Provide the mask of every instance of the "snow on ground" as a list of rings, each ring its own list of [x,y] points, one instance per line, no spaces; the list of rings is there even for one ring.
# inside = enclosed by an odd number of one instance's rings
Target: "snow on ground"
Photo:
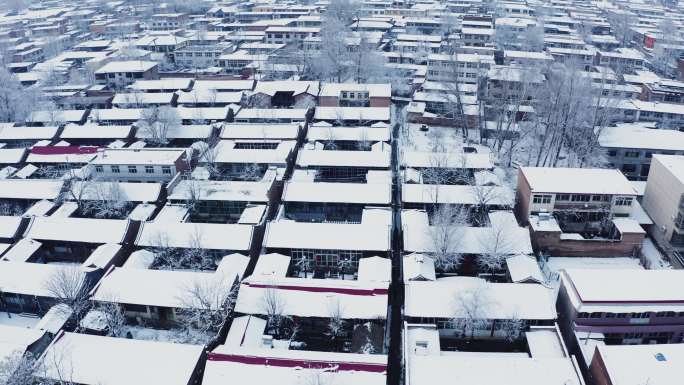
[[[558,270],[565,269],[628,269],[633,269],[642,270],[645,268],[641,264],[639,259],[626,257],[549,257],[547,262],[542,262],[541,266],[544,273],[550,281],[558,281]]]
[[[30,328],[33,328],[40,321],[40,317],[34,315],[3,312],[0,312],[0,325],[15,326]]]
[[[124,334],[130,333],[133,339],[153,341],[157,341],[177,343],[206,344],[213,336],[209,335],[193,329],[185,330],[187,329],[157,329],[139,326],[126,326],[126,331]]]
[[[643,243],[641,251],[645,261],[646,267],[650,269],[671,269],[672,267],[666,259],[655,246],[651,239],[646,238]]]

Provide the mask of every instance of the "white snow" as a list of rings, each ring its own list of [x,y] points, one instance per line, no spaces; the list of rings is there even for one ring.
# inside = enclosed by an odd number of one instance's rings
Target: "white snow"
[[[71,382],[93,385],[121,385],[162,383],[168,385],[186,385],[197,363],[203,348],[199,345],[190,345],[145,341],[131,339],[106,337],[82,334],[65,333],[56,338],[40,358],[45,366],[45,377],[60,380],[60,373],[69,373]]]

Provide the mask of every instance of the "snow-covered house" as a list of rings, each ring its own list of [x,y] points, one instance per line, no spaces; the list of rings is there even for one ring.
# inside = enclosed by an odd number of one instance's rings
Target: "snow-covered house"
[[[311,148],[314,146],[309,146],[300,150],[297,155],[296,163],[297,169],[312,171],[316,173],[315,181],[328,182],[355,183],[362,183],[366,182],[368,173],[374,171],[389,171],[391,160],[391,148],[383,142],[379,142],[369,151],[326,150],[322,148]]]
[[[257,108],[307,108],[316,105],[320,87],[319,81],[296,81],[289,80],[285,81],[258,81],[250,98],[251,105]]]
[[[167,328],[183,322],[182,312],[187,309],[213,310],[224,305],[220,299],[225,300],[232,291],[235,285],[242,277],[249,261],[248,257],[236,254],[226,256],[221,260],[219,269],[213,272],[182,270],[160,270],[111,267],[100,281],[90,292],[91,298],[95,302],[116,303],[121,305],[125,317],[132,322],[139,324],[143,322]],[[198,294],[198,290],[203,290],[202,294]]]
[[[198,380],[200,371],[200,358],[203,352],[203,346],[154,341],[150,341],[61,332],[38,359],[45,369],[40,372],[39,377],[57,381],[68,381],[85,385],[128,385],[136,383],[162,383],[170,385],[189,385]]]
[[[268,325],[264,334],[271,337],[263,338],[269,345],[287,347],[297,341],[315,350],[329,350],[361,352],[380,352],[384,333],[385,322],[387,315],[388,287],[389,282],[365,280],[360,281],[263,276],[249,276],[241,283],[234,311],[239,314],[254,315],[269,320]],[[320,337],[331,332],[323,342]]]
[[[391,234],[391,213],[388,209],[368,207],[363,210],[360,222],[325,222],[321,223],[299,222],[282,217],[267,223],[263,245],[267,251],[290,256],[298,272],[306,274],[312,271],[315,275],[337,277],[343,275],[356,273],[360,258],[376,256],[389,257]]]
[[[96,158],[92,162],[94,177],[101,179],[134,182],[143,182],[148,181],[165,182],[170,180],[178,173],[187,171],[190,167],[186,149],[171,148],[133,149],[128,148],[124,149],[105,149],[97,154]]]
[[[684,338],[684,310],[681,305],[682,272],[677,270],[597,269],[578,269],[561,270],[561,286],[559,292],[557,306],[562,329],[571,350],[578,347],[574,333],[585,333],[602,334],[606,343],[617,344],[681,343]]]
[[[234,347],[227,344],[219,346],[208,354],[203,380],[204,385],[220,385],[234,378],[247,378],[256,383],[276,383],[284,385],[296,385],[313,381],[326,383],[333,380],[336,385],[352,385],[356,384],[373,385],[381,385],[387,382],[387,356],[375,354],[358,354],[276,349],[271,349],[247,347]]]
[[[167,198],[169,204],[192,204],[189,220],[195,222],[232,223],[255,224],[261,223],[275,192],[275,173],[268,173],[261,181],[229,181],[207,180],[195,180],[189,179],[181,181],[170,189]],[[260,207],[261,215],[254,216],[256,208]]]
[[[409,323],[435,324],[442,339],[499,339],[510,338],[511,328],[517,329],[515,339],[521,338],[521,332],[534,325],[553,325],[557,317],[554,303],[553,290],[542,285],[509,283],[491,283],[479,278],[461,276],[438,279],[434,281],[411,281],[406,283],[405,315]],[[435,302],[434,298],[444,298]]]
[[[82,263],[100,246],[106,244],[129,244],[134,240],[137,233],[137,226],[128,220],[112,219],[100,219],[52,216],[48,217],[36,216],[31,219],[24,232],[23,237],[41,242],[40,254],[33,257],[45,263],[61,261],[71,263]]]

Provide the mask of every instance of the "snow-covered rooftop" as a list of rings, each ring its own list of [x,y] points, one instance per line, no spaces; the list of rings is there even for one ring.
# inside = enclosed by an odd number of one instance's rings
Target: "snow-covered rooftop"
[[[64,333],[57,336],[41,357],[46,369],[40,374],[53,380],[62,380],[65,373],[69,373],[69,380],[80,384],[97,385],[126,385],[148,383],[161,383],[169,385],[187,385],[202,353],[204,346],[140,340],[71,333]]]
[[[282,308],[282,315],[305,317],[329,317],[333,311],[339,310],[343,319],[385,319],[387,311],[388,289],[388,282],[320,279],[264,277],[251,276],[242,281],[235,307],[236,313],[266,315],[268,311],[267,302],[277,301]]]
[[[282,202],[305,202],[348,203],[367,204],[388,205],[391,201],[391,185],[388,183],[346,183],[312,182],[288,181],[285,185],[282,196]]]
[[[362,223],[358,224],[346,223],[319,223],[297,222],[289,220],[278,220],[267,224],[266,233],[264,237],[264,246],[273,249],[317,249],[377,251],[387,252],[390,248],[390,240],[391,230],[390,226],[376,223]]]
[[[637,195],[635,191],[625,176],[618,169],[578,168],[523,167],[519,170],[529,185],[532,193],[604,194],[617,195]]]
[[[365,354],[318,352],[314,351],[234,347],[227,345],[221,345],[209,354],[203,380],[203,385],[220,385],[231,381],[236,378],[245,379],[256,384],[265,384],[276,383],[284,385],[316,384],[355,385],[384,385],[386,381],[387,356],[376,354]]]
[[[224,268],[216,272],[158,270],[127,268],[115,268],[106,274],[92,292],[92,299],[96,301],[115,302],[125,304],[129,304],[166,307],[171,308],[191,308],[204,306],[194,294],[198,288],[207,291],[206,296],[216,296],[220,297],[224,294],[229,292],[235,280],[241,278],[250,258],[236,254],[228,257],[229,261],[222,261],[222,267],[226,262],[230,268]],[[213,306],[220,306],[219,300],[208,305]]]
[[[252,240],[253,226],[249,225],[233,224],[199,223],[172,222],[155,220],[154,222],[144,222],[135,242],[136,246],[151,247],[198,248],[221,250],[229,250],[242,251],[249,250]]]
[[[480,291],[481,304],[484,319],[506,319],[515,318],[529,320],[556,320],[555,298],[552,290],[542,285],[527,283],[491,283],[479,278],[469,277],[450,277],[433,281],[411,281],[406,283],[405,314],[410,317],[447,318],[461,317],[464,310],[461,305],[460,296],[470,296],[475,291]],[[443,298],[435,302],[434,298]]]

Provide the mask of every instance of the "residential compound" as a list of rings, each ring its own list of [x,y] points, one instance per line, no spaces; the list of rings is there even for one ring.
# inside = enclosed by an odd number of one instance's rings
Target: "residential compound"
[[[33,0],[0,3],[0,384],[217,385],[240,383],[298,385],[680,385],[682,381],[684,229],[684,5],[669,0],[547,1],[381,1],[377,0],[283,1],[231,0],[149,1]]]

